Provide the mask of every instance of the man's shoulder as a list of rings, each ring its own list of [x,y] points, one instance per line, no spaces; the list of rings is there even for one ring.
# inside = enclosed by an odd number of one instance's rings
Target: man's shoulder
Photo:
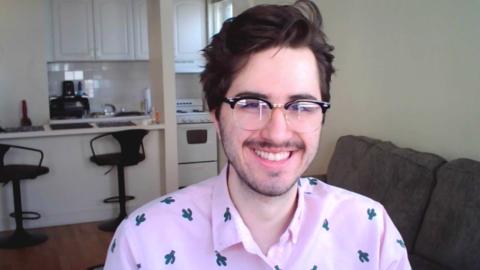
[[[331,185],[311,178],[302,179],[303,186],[299,189],[303,192],[306,211],[310,217],[319,217],[321,221],[326,220],[338,231],[348,232],[354,237],[358,239],[364,239],[377,235],[382,234],[385,229],[385,222],[389,220],[388,214],[382,204],[364,195]]]
[[[373,207],[380,208],[383,210],[383,206],[378,202],[368,197],[358,193],[335,186],[326,183],[320,180],[313,177],[302,177],[299,181],[300,190],[304,193],[306,197],[310,198],[311,200],[316,201],[323,203],[327,203],[333,206],[336,205],[341,206],[345,205],[349,205],[349,208],[369,208]]]
[[[133,218],[140,217],[150,218],[152,220],[161,221],[164,223],[170,221],[175,222],[175,220],[187,219],[192,219],[194,214],[197,219],[206,218],[210,215],[212,202],[212,195],[215,184],[216,178],[211,178],[190,186],[178,190],[167,194],[153,200],[133,211],[129,216]]]

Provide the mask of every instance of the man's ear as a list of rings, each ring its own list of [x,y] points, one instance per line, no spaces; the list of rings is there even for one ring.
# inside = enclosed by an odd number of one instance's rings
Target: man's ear
[[[214,109],[210,111],[210,117],[212,122],[214,123],[218,137],[221,139],[219,124],[219,120],[216,117],[216,109]]]

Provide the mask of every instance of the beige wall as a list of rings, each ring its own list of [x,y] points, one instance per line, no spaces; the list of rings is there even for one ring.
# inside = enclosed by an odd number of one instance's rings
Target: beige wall
[[[354,1],[317,0],[323,14],[327,33],[336,47],[336,66],[338,70],[332,85],[332,107],[326,123],[316,164],[310,171],[317,173],[324,172],[338,137],[347,134],[360,134],[391,141],[400,146],[436,153],[448,159],[464,157],[480,160],[480,58],[480,15],[480,2],[476,0],[453,1],[445,0],[410,0],[402,1],[386,0]]]
[[[46,0],[0,0],[0,126],[18,126],[21,117],[20,106],[20,101],[25,98],[29,106],[29,115],[34,124],[43,124],[48,121],[48,102],[46,52],[47,42],[45,34],[47,26]]]

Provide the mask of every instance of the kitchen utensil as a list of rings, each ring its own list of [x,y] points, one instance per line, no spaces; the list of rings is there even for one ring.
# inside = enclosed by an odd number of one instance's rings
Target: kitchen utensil
[[[31,120],[29,119],[27,109],[27,105],[26,100],[22,100],[21,104],[22,108],[22,115],[21,122],[21,126],[31,126],[32,124]]]

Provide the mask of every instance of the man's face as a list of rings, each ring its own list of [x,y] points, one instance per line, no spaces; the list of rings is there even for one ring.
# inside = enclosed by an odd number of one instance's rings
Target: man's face
[[[300,133],[290,128],[284,116],[284,108],[273,109],[270,120],[262,129],[251,131],[242,129],[235,124],[230,106],[225,103],[219,109],[221,110],[219,120],[215,122],[220,134],[227,158],[231,161],[234,170],[230,171],[230,180],[235,181],[241,181],[247,187],[257,193],[268,196],[279,196],[292,189],[297,179],[308,167],[316,153],[320,136],[320,130],[307,133]],[[252,55],[247,64],[236,76],[225,96],[229,98],[253,93],[264,97],[273,104],[282,104],[300,97],[321,100],[320,85],[317,66],[313,53],[307,48],[294,49],[290,48],[272,48]]]

